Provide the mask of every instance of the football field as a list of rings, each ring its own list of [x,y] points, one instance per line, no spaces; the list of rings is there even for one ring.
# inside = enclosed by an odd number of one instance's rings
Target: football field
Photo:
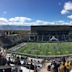
[[[72,54],[72,42],[56,42],[48,43],[50,42],[42,43],[37,43],[33,42],[35,43],[31,42],[29,43],[25,43],[27,44],[23,47],[17,50],[17,52],[28,54],[37,55],[59,55]]]

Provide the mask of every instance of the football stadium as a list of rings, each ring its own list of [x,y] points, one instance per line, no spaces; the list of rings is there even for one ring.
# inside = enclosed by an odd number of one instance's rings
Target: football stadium
[[[40,25],[37,26],[31,26],[31,29],[29,30],[1,30],[0,33],[0,44],[1,48],[0,48],[3,53],[6,53],[3,55],[6,55],[8,60],[8,58],[11,58],[10,62],[11,60],[12,64],[14,64],[14,59],[17,57],[18,60],[20,57],[21,63],[24,59],[24,61],[27,60],[28,63],[30,62],[33,63],[36,61],[37,64],[39,69],[40,72],[43,72],[41,71],[44,67],[43,66],[45,63],[45,71],[48,63],[49,61],[51,64],[51,61],[56,62],[52,60],[55,60],[59,62],[60,61],[65,61],[66,58],[67,62],[70,61],[71,61],[72,57],[71,59],[72,53],[72,26],[68,25],[47,25],[47,26],[42,25],[38,26]],[[36,69],[34,65],[29,66],[31,65],[29,64],[25,64],[24,63],[24,66],[28,69],[32,71],[30,72],[36,71],[34,70],[38,70],[38,69]],[[22,62],[22,64],[18,64],[21,65],[23,65],[23,64]],[[22,68],[21,66],[21,70],[23,70]],[[27,62],[25,62],[24,62],[25,63]]]
[[[0,72],[72,72],[72,0],[0,0]]]
[[[62,55],[71,54],[71,48],[72,50],[71,46],[72,48],[71,44],[72,46],[71,37],[71,30],[72,26],[69,26],[65,25],[67,26],[63,25],[55,25],[51,26],[53,25],[45,26],[43,26],[39,25],[41,26],[31,26],[31,32],[29,36],[27,37],[30,37],[26,39],[28,39],[26,44],[25,47],[22,47],[16,51],[18,52],[25,53],[25,54],[40,55]]]

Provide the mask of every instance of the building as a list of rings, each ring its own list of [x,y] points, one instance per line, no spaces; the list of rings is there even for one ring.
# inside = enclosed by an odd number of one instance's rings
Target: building
[[[35,41],[54,41],[52,40],[57,41],[72,41],[72,26],[70,25],[39,25],[41,26],[37,25],[39,26],[31,26],[31,33],[30,40]]]

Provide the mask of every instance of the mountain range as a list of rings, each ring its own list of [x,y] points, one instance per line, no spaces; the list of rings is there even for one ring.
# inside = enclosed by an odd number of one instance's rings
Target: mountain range
[[[0,30],[30,30],[32,28],[29,26],[23,26],[11,25],[0,25]]]

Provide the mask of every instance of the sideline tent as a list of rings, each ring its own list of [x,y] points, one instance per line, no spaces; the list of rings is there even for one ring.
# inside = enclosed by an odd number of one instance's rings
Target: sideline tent
[[[52,41],[58,41],[57,37],[56,39],[55,36],[51,36],[53,37],[49,40]]]

